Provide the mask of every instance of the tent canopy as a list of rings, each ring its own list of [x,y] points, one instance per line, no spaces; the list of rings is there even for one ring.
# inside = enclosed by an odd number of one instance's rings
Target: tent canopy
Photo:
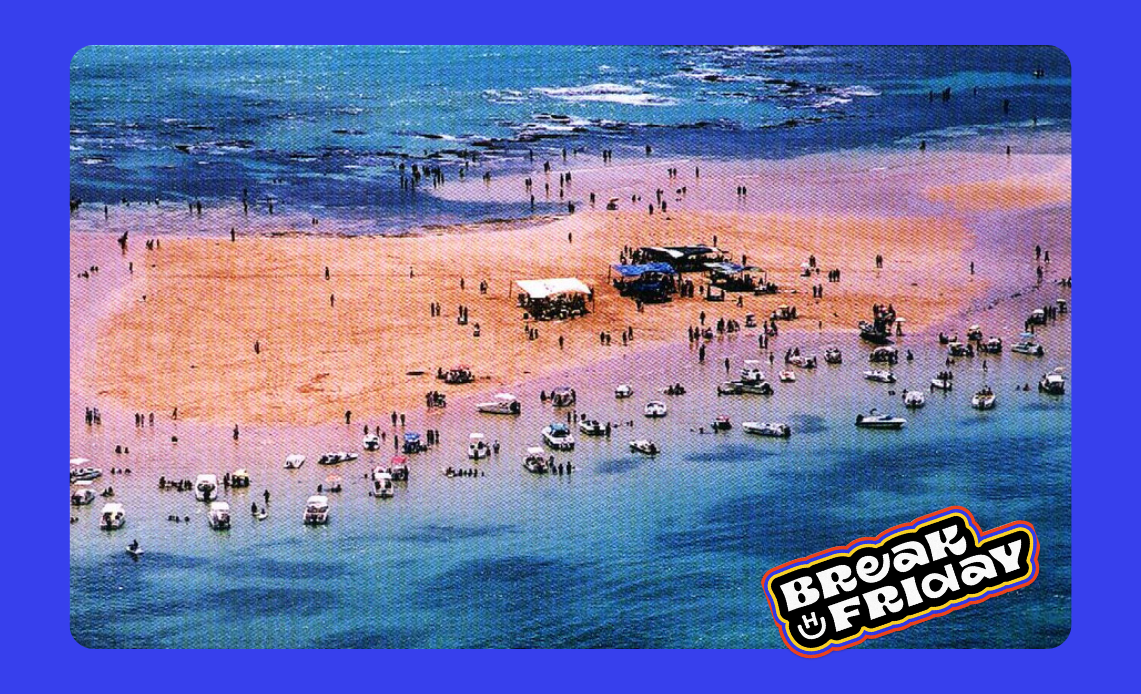
[[[576,278],[556,278],[554,279],[528,280],[517,280],[516,285],[532,299],[543,299],[562,294],[590,294],[591,290],[586,284]]]
[[[736,274],[747,271],[755,271],[760,269],[754,266],[746,266],[731,262],[707,262],[704,267],[714,271],[726,274]]]
[[[676,274],[674,268],[667,263],[661,262],[633,265],[616,264],[612,266],[615,271],[624,278],[628,278],[639,277],[646,273]]]

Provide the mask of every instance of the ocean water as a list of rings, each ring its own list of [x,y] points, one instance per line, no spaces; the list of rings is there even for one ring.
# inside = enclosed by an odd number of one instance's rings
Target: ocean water
[[[411,416],[408,429],[439,428],[443,445],[411,458],[412,476],[389,501],[370,498],[365,473],[391,456],[390,443],[332,471],[313,462],[323,450],[358,449],[362,423],[293,429],[245,427],[237,444],[224,427],[162,422],[153,430],[73,427],[72,450],[109,466],[134,466],[132,473],[104,477],[128,512],[128,527],[112,534],[97,529],[98,502],[73,511],[70,570],[72,631],[79,642],[92,647],[783,647],[767,610],[761,578],[771,566],[879,531],[949,505],[967,506],[985,529],[1018,519],[1033,522],[1042,541],[1041,570],[1033,586],[866,644],[862,647],[1052,647],[1064,641],[1070,626],[1070,431],[1073,373],[1066,396],[1045,396],[1032,387],[1046,369],[1070,366],[1068,317],[1042,331],[1047,358],[1005,354],[960,362],[954,392],[930,395],[926,408],[905,412],[888,387],[862,380],[869,349],[848,336],[788,335],[781,340],[816,351],[827,341],[841,342],[846,363],[805,372],[771,396],[716,397],[726,355],[737,365],[756,354],[753,336],[713,341],[704,366],[684,344],[600,363],[588,369],[511,388],[526,405],[520,418],[477,415],[473,406],[486,392],[455,400],[444,413]],[[524,447],[538,444],[540,428],[565,414],[539,402],[538,391],[565,383],[578,387],[578,411],[617,424],[610,440],[579,436],[576,451],[555,456],[580,468],[571,476],[533,476],[521,469]],[[245,467],[254,475],[251,489],[228,491],[235,524],[228,532],[211,531],[193,494],[157,491],[158,475],[186,478]],[[932,334],[903,339],[917,359],[897,365],[898,389],[923,388],[945,358]],[[345,476],[345,491],[333,495],[330,525],[313,529],[300,523],[304,501],[331,472]],[[477,467],[465,459],[467,434],[476,430],[502,443],[499,457],[477,464],[484,477],[447,479],[440,472],[447,466]],[[899,433],[857,430],[852,420],[870,407],[904,414],[910,422]],[[740,431],[741,420],[790,422],[795,434],[787,441],[751,437]],[[1000,405],[988,413],[969,408],[970,395],[985,381],[997,390]],[[653,459],[628,452],[627,441],[643,436],[657,441],[664,451]],[[642,418],[641,407],[652,398],[666,399],[671,411],[662,421]],[[610,389],[638,373],[635,398],[616,401]],[[732,432],[698,434],[719,413],[732,417]],[[270,518],[257,522],[246,511],[271,490]],[[280,468],[288,452],[305,452],[310,460],[297,472]],[[687,396],[663,397],[655,390],[677,380],[689,387]],[[140,538],[147,553],[135,562],[123,550],[131,538]],[[129,456],[110,452],[117,442],[130,445]],[[1021,297],[1016,313],[1040,298]],[[190,517],[190,523],[169,523],[170,514]]]
[[[1069,61],[1060,50],[1044,47],[378,47],[96,47],[83,48],[71,62],[70,196],[98,206],[123,200],[203,201],[205,205],[236,204],[246,189],[256,212],[264,213],[273,199],[277,213],[351,220],[354,233],[383,233],[417,226],[527,216],[527,204],[458,203],[401,189],[398,164],[439,165],[453,181],[464,161],[474,165],[469,174],[523,170],[542,160],[560,161],[563,149],[596,155],[606,148],[618,159],[643,156],[648,143],[658,157],[777,158],[845,148],[939,146],[976,137],[1033,129],[1069,131],[1071,91]],[[539,212],[555,212],[555,206],[539,202]],[[949,87],[952,98],[944,103],[939,94]]]

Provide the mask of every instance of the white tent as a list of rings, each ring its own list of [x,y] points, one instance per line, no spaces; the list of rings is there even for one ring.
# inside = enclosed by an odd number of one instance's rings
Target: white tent
[[[556,278],[554,279],[530,280],[520,280],[516,282],[517,286],[532,299],[545,299],[553,296],[565,294],[591,294],[590,288],[583,282],[575,278]]]

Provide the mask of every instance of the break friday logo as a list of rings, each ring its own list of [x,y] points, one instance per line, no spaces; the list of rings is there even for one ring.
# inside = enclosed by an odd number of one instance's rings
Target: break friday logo
[[[1032,524],[1020,520],[983,533],[967,508],[951,507],[887,530],[874,538],[866,538],[778,566],[765,574],[764,583],[771,612],[786,645],[799,656],[816,657],[891,633],[1032,583],[1037,576],[1039,543]]]

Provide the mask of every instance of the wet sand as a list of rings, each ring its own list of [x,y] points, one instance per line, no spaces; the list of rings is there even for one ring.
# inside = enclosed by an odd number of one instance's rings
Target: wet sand
[[[875,302],[893,303],[911,332],[939,324],[984,296],[993,282],[972,230],[979,214],[1069,202],[1068,155],[1014,156],[928,152],[921,158],[902,153],[757,163],[754,171],[712,162],[678,164],[679,180],[669,180],[662,162],[609,169],[600,174],[573,169],[575,191],[597,186],[598,210],[581,203],[577,214],[536,225],[474,225],[403,238],[373,237],[240,235],[235,244],[227,237],[180,236],[180,228],[161,228],[161,250],[144,250],[145,230],[135,231],[124,255],[110,234],[72,233],[72,411],[81,401],[168,417],[176,405],[181,419],[218,424],[313,424],[339,421],[352,409],[355,421],[382,421],[390,411],[422,411],[427,390],[440,389],[454,398],[685,340],[687,326],[698,324],[698,313],[741,320],[748,311],[765,318],[778,304],[795,304],[802,318],[785,328],[850,332]],[[764,267],[783,292],[774,296],[744,296],[743,306],[689,299],[648,307],[641,313],[608,284],[608,270],[624,246],[714,242],[733,258]],[[518,279],[576,276],[595,288],[593,313],[571,322],[536,322],[540,339],[528,342],[513,283]],[[445,186],[436,194],[457,196],[482,189],[488,194],[522,195],[521,179],[486,186],[479,180]],[[445,387],[432,375],[458,362],[471,365],[478,379],[474,385]],[[810,253],[824,271],[840,268],[842,283],[798,276]],[[673,189],[668,215],[645,212],[656,188]],[[607,198],[637,194],[643,201],[609,213],[600,209]],[[89,280],[75,274],[94,262],[103,269]],[[456,325],[457,307],[469,307],[470,325]],[[634,342],[623,348],[619,332],[632,325]],[[734,187],[744,179],[750,194],[738,202]],[[824,299],[811,299],[812,284],[824,284]],[[431,301],[442,304],[443,317],[429,317]],[[601,330],[614,334],[610,347],[598,343]],[[877,252],[886,258],[882,272],[873,267]],[[490,284],[486,296],[476,289],[482,279]],[[980,266],[973,278],[967,269],[972,259]]]

